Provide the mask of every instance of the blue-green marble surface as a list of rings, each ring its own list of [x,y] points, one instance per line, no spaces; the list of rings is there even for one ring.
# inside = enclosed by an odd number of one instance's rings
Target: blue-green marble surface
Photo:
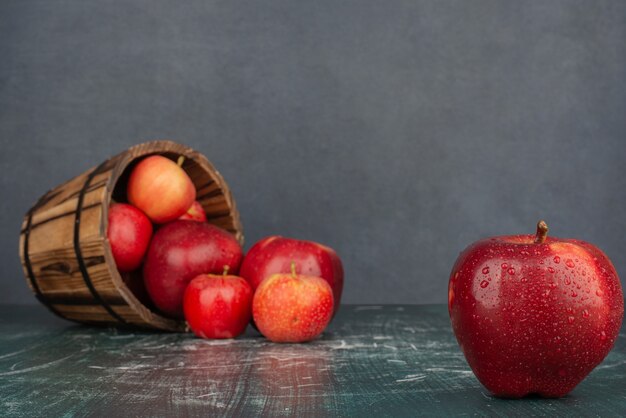
[[[39,306],[0,306],[0,416],[195,416],[425,416],[442,415],[469,416],[609,416],[626,414],[626,334],[623,330],[613,351],[570,395],[562,399],[541,399],[505,400],[492,397],[478,382],[469,368],[451,332],[445,305],[407,306],[371,306],[344,306],[322,338],[307,344],[272,344],[250,329],[246,335],[235,340],[200,340],[190,335],[87,327],[57,319]]]

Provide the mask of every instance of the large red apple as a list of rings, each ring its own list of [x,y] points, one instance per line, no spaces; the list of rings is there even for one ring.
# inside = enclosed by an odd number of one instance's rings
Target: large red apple
[[[127,186],[127,195],[129,202],[143,211],[154,222],[158,224],[165,223],[177,219],[187,211],[195,200],[196,194],[195,187],[187,174],[180,166],[169,159],[158,155],[153,155],[141,160],[132,171]]]
[[[561,397],[573,390],[609,353],[618,335],[624,313],[624,302],[620,281],[614,268],[607,256],[595,246],[580,240],[547,237],[547,226],[542,220],[537,227],[537,234],[493,237],[476,242],[462,252],[452,270],[449,283],[448,303],[453,330],[470,366],[481,383],[496,396],[517,398],[532,394],[547,397]]]
[[[251,319],[253,290],[244,278],[232,275],[227,275],[228,268],[226,267],[223,275],[200,275],[191,280],[185,291],[183,305],[185,318],[191,329],[197,337],[215,339],[234,338],[243,333]]]
[[[263,280],[276,273],[290,273],[292,261],[296,263],[297,273],[303,275],[320,277],[327,281],[333,290],[334,304],[333,316],[339,308],[343,286],[344,276],[342,263],[338,255],[333,249],[315,242],[286,238],[279,236],[271,236],[265,238],[253,245],[246,255],[241,267],[240,276],[246,278],[255,290]]]
[[[210,224],[186,220],[178,220],[165,225],[156,232],[149,247],[143,270],[143,276],[147,291],[157,308],[169,316],[183,318],[183,297],[185,289],[191,279],[201,274],[221,273],[225,265],[230,267],[231,271],[237,273],[242,257],[242,250],[234,236],[222,229]]]
[[[259,330],[265,337],[274,342],[303,342],[313,340],[322,333],[332,318],[334,302],[332,290],[328,282],[320,277],[300,275],[296,273],[296,263],[292,263],[291,272],[287,274],[282,273],[274,274],[265,280],[258,286],[253,299],[253,315],[254,321]]]
[[[114,203],[109,207],[108,220],[107,236],[117,268],[121,272],[130,272],[140,267],[152,236],[153,230],[152,224],[145,214],[138,209],[131,205],[120,203]]]

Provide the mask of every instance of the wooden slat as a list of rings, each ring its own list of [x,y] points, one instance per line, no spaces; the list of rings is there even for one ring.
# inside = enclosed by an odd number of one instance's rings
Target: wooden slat
[[[124,317],[127,322],[137,325],[144,326],[144,327],[150,324],[144,320],[138,313],[138,311],[131,307],[127,305],[125,306],[112,306],[113,310],[118,314]]]
[[[110,317],[101,305],[86,305],[64,304],[54,304],[55,308],[62,312],[66,314],[70,313],[93,314],[98,314],[110,320]]]
[[[45,295],[71,297],[75,296],[79,298],[84,298],[93,297],[90,291],[87,287],[80,272],[77,272],[71,276],[60,279],[56,279],[50,280],[37,278],[37,282],[41,290]],[[118,298],[120,293],[108,283],[110,280],[107,274],[90,278],[98,293],[105,301]]]
[[[50,299],[52,303],[55,300],[61,300],[68,301],[76,298],[80,304],[84,304],[84,301],[88,299],[92,299],[96,305],[100,302],[95,301],[91,292],[86,288],[79,288],[80,284],[78,282],[79,279],[73,279],[62,282],[69,286],[76,286],[70,290],[67,288],[60,288],[56,286],[51,288],[45,285],[41,285],[41,289],[45,297]],[[100,297],[108,304],[119,304],[123,299],[120,298],[119,292],[112,290],[99,292]],[[41,284],[45,282],[37,282]],[[44,283],[49,284],[49,281]]]
[[[52,305],[57,309],[67,318],[72,320],[83,321],[92,321],[108,323],[114,324],[112,317],[108,313],[105,309],[101,306],[94,307],[92,313],[84,310],[75,310],[71,307],[69,305]],[[62,306],[68,307],[62,309]]]
[[[93,299],[92,294],[85,294],[55,295],[47,292],[46,297],[47,301],[52,304],[79,305],[99,305],[99,303]],[[108,304],[113,306],[117,305],[122,306],[128,306],[126,300],[118,295],[111,295],[104,298]]]
[[[94,206],[84,206],[80,216],[80,227],[79,231],[81,243],[86,241],[101,240],[103,236],[102,225],[103,208],[101,204]],[[83,244],[81,244],[81,248],[82,250]]]
[[[227,201],[224,195],[220,193],[220,195],[202,198],[201,202],[206,211],[214,211],[219,210],[217,211],[229,210],[229,206]]]
[[[31,230],[43,223],[52,221],[66,216],[73,217],[75,216],[78,200],[76,196],[63,202],[56,206],[45,209],[39,210],[37,212],[33,213],[31,226]]]
[[[196,191],[198,196],[202,196],[203,194],[214,193],[212,192],[220,193],[222,192],[219,186],[215,181],[211,179],[205,182],[205,178],[201,178],[196,186]]]
[[[38,227],[31,230],[29,244],[29,252],[31,257],[31,261],[35,264],[35,254],[52,252],[61,250],[65,248],[71,247],[73,240],[73,232],[75,221],[75,216],[69,216],[59,218],[51,222],[43,224]]]

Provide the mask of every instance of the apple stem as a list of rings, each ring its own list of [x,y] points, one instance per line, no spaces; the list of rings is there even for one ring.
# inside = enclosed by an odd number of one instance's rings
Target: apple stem
[[[295,261],[292,261],[291,264],[291,273],[293,278],[296,278],[296,265]]]
[[[177,164],[180,168],[181,167],[185,160],[185,156],[183,155],[181,155],[178,157]]]
[[[545,221],[541,220],[537,223],[537,228],[535,240],[534,242],[538,244],[543,243],[544,243],[547,237],[548,231],[549,230],[547,225]]]
[[[224,265],[223,270],[223,276],[226,276],[227,275],[230,268],[229,265]]]

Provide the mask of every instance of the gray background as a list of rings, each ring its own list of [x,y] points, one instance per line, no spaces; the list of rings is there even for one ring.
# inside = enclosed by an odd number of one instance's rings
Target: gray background
[[[245,225],[247,247],[264,235],[279,234],[320,241],[336,248],[344,260],[346,275],[345,303],[425,303],[446,301],[448,273],[459,251],[474,240],[494,234],[533,233],[537,219],[546,218],[555,236],[583,238],[603,248],[626,278],[626,168],[626,1],[268,1],[36,1],[6,0],[0,3],[0,188],[0,302],[35,303],[23,279],[17,252],[19,227],[24,212],[48,189],[135,143],[158,138],[172,138],[200,150],[218,167],[234,191]]]

